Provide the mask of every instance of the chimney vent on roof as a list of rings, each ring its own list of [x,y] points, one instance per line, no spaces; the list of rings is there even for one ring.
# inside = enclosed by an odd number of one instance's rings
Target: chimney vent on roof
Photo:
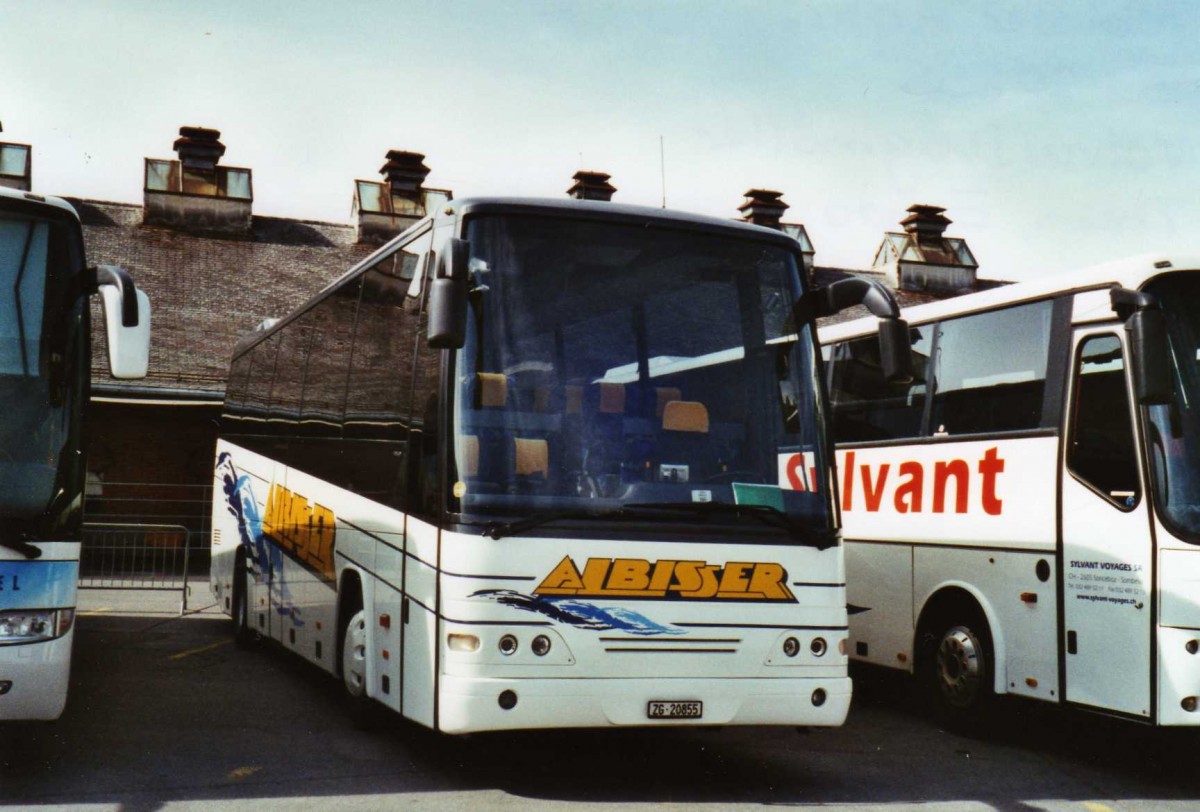
[[[173,148],[177,153],[184,169],[210,172],[215,171],[218,162],[225,152],[225,147],[220,141],[220,131],[201,127],[183,126],[179,130],[180,136],[174,143]]]
[[[915,236],[919,243],[923,245],[940,245],[946,228],[953,222],[942,214],[947,209],[939,206],[927,204],[915,204],[906,209],[911,214],[900,222],[908,234]]]
[[[424,163],[425,155],[415,151],[389,150],[386,155],[387,161],[380,169],[383,181],[356,180],[352,211],[357,227],[357,242],[364,244],[382,245],[424,217],[435,213],[453,198],[451,190],[430,188],[423,185],[431,170]]]
[[[785,211],[791,207],[782,201],[782,192],[764,189],[751,189],[744,193],[746,199],[738,209],[744,216],[745,221],[762,226],[781,230],[781,219]]]
[[[244,238],[252,235],[252,171],[248,168],[217,165],[225,151],[218,130],[201,127],[183,126],[173,146],[179,160],[146,158],[145,162],[143,224]]]
[[[573,177],[575,182],[567,191],[568,196],[578,200],[586,200],[611,201],[613,195],[617,189],[609,183],[611,175],[603,172],[580,170]]]
[[[415,200],[419,200],[422,185],[431,170],[423,163],[425,156],[416,152],[391,150],[386,154],[387,160],[380,170],[390,188],[391,194]]]
[[[940,297],[954,295],[965,290],[976,289],[978,264],[963,238],[945,236],[946,227],[953,221],[943,215],[945,208],[928,204],[915,204],[906,209],[910,214],[899,223],[904,227],[904,233],[886,232],[872,264],[872,270],[884,273],[891,284],[903,291],[922,292]]]

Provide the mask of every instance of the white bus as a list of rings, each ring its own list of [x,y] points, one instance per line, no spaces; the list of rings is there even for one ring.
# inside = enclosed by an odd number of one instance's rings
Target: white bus
[[[501,729],[686,724],[838,725],[846,716],[851,690],[847,674],[845,587],[835,511],[827,488],[805,493],[779,487],[791,453],[807,453],[825,482],[830,472],[812,314],[864,297],[884,318],[880,335],[908,337],[889,295],[860,285],[805,292],[799,244],[780,232],[734,222],[603,203],[483,199],[457,202],[411,228],[289,316],[242,343],[232,361],[215,471],[211,586],[242,639],[267,637],[341,679],[353,705],[375,700],[422,725],[448,733]]]
[[[91,358],[88,295],[99,291],[103,297],[110,368],[116,378],[144,377],[148,360],[149,302],[122,270],[111,266],[86,267],[81,225],[74,209],[64,201],[0,187],[0,720],[53,720],[61,716],[67,697],[77,590],[85,470],[83,422],[88,393]]]
[[[1196,725],[1200,714],[1200,258],[1154,255],[907,309],[916,373],[908,385],[882,382],[864,321],[824,327],[819,333],[826,358],[846,548],[852,658],[917,673],[945,721],[967,729],[982,722],[995,694],[1013,694],[1163,725]]]

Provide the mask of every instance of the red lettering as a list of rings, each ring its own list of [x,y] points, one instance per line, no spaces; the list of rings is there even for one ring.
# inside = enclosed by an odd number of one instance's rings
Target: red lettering
[[[924,468],[920,463],[910,461],[902,463],[899,467],[899,475],[906,478],[897,488],[894,498],[895,510],[900,513],[915,512],[920,513],[922,509]]]
[[[948,462],[939,461],[935,465],[935,473],[933,503],[933,510],[936,514],[945,512],[946,485],[951,476],[955,478],[955,513],[967,513],[969,489],[969,467],[964,460],[952,460]]]
[[[891,466],[885,463],[880,466],[878,477],[872,484],[869,465],[860,467],[864,489],[864,500],[867,512],[878,512],[882,499],[884,487]]]
[[[793,489],[799,491],[805,491],[809,490],[801,476],[804,459],[802,454],[796,454],[789,459],[786,468],[786,474],[790,484]],[[816,475],[816,467],[810,467],[808,473],[813,492],[817,492]]]
[[[845,470],[843,482],[843,495],[842,510],[848,512],[852,510],[853,494],[853,472],[855,465],[855,452],[847,451],[845,457]]]
[[[1004,459],[998,458],[998,449],[994,446],[985,453],[983,459],[979,461],[978,470],[982,477],[982,504],[986,513],[993,515],[999,515],[1002,511],[1002,500],[996,497],[996,476],[1004,471],[1005,465]]]

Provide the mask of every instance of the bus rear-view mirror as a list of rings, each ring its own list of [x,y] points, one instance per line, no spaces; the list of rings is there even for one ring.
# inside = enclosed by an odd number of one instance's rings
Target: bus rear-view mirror
[[[1139,402],[1144,405],[1168,403],[1171,392],[1171,372],[1167,333],[1166,314],[1157,307],[1135,311],[1126,321],[1125,327],[1129,340],[1132,355],[1135,392]]]
[[[466,332],[469,243],[465,240],[452,237],[440,254],[429,294],[428,344],[432,349],[456,349],[463,346]]]
[[[95,277],[103,308],[110,374],[116,379],[138,379],[147,376],[150,336],[151,307],[148,296],[136,287],[127,273],[117,266],[102,265],[96,268]]]
[[[912,383],[913,377],[913,367],[910,330],[905,319],[886,317],[880,320],[878,328],[881,368],[884,377],[889,383],[904,384]]]

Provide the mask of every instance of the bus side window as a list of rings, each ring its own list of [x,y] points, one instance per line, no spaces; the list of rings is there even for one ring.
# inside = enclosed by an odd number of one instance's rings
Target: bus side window
[[[1079,479],[1093,488],[1119,508],[1128,509],[1136,505],[1138,497],[1138,477],[1134,437],[1121,343],[1115,335],[1105,335],[1086,338],[1080,349],[1067,459],[1068,469]]]

